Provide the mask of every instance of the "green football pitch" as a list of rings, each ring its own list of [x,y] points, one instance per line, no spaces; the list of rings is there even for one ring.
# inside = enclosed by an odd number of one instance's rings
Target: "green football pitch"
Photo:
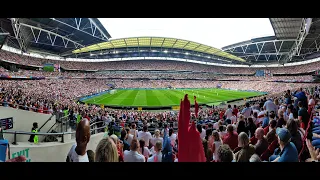
[[[246,98],[255,96],[264,95],[260,92],[249,92],[232,90],[218,89],[215,88],[211,89],[204,89],[119,89],[112,93],[108,93],[81,101],[88,104],[102,105],[113,107],[157,107],[180,106],[180,100],[183,99],[185,94],[188,94],[189,99],[192,105],[194,102],[194,96],[196,96],[198,104],[208,104]]]

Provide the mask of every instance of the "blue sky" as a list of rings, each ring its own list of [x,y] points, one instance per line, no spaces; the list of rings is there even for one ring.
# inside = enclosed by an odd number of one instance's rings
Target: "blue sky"
[[[169,37],[189,40],[219,48],[235,43],[259,37],[269,36],[273,36],[274,32],[268,18],[99,18],[99,19],[106,29],[109,32],[113,39],[129,37],[151,36],[164,37]]]

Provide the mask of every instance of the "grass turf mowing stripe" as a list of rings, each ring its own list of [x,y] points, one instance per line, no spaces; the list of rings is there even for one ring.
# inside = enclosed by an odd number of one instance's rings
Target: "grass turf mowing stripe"
[[[155,90],[153,91],[155,92],[159,95],[158,99],[160,100],[162,104],[173,105],[175,105],[178,101],[179,103],[179,98],[176,96],[169,96],[171,95],[167,92],[169,91]],[[168,103],[163,103],[166,102]]]
[[[153,90],[147,90],[145,91],[146,95],[147,106],[163,106],[163,104],[165,105],[169,102],[165,101],[160,101],[159,98],[161,99],[162,97],[162,95]]]
[[[138,92],[136,93],[135,97],[134,102],[130,104],[128,104],[126,105],[133,106],[133,105],[140,106],[147,106],[146,91],[147,90],[134,90]]]
[[[112,104],[112,101],[117,100],[117,99],[120,95],[122,98],[124,93],[129,93],[125,91],[123,91],[117,92],[117,90],[115,94],[108,94],[110,93],[103,95],[103,97],[101,99],[97,101],[96,99],[95,102],[97,103],[102,102],[102,104],[106,102],[110,104]],[[108,97],[108,100],[105,101],[105,99],[107,99]]]
[[[211,88],[213,89],[121,89],[117,90],[115,94],[105,94],[83,101],[92,104],[100,104],[116,106],[132,106],[137,107],[141,106],[145,107],[166,106],[175,106],[180,104],[180,100],[183,99],[184,95],[188,93],[191,104],[195,104],[194,103],[193,95],[197,96],[197,100],[199,104],[204,104],[225,101],[237,99],[241,99],[245,97],[260,95],[263,93],[255,92],[250,92],[230,90]],[[217,93],[219,94],[217,97]]]

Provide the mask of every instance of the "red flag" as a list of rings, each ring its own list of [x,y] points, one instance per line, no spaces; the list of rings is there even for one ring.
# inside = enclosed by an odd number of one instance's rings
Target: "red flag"
[[[190,102],[188,99],[188,95],[186,94],[183,101],[181,101],[180,105],[180,109],[178,123],[178,142],[179,162],[205,162],[206,160],[203,147],[201,137],[200,139],[200,134],[196,129],[194,121],[189,129],[190,115]]]
[[[197,119],[198,117],[199,106],[196,100],[196,96],[194,96],[195,106],[195,115]]]

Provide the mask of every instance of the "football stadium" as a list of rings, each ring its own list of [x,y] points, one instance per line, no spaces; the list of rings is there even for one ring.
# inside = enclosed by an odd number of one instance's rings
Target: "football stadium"
[[[0,162],[318,162],[320,155],[317,150],[320,146],[320,55],[320,18],[293,18],[233,19],[153,19],[71,18],[0,18]],[[240,22],[246,24],[241,27],[235,27]]]

